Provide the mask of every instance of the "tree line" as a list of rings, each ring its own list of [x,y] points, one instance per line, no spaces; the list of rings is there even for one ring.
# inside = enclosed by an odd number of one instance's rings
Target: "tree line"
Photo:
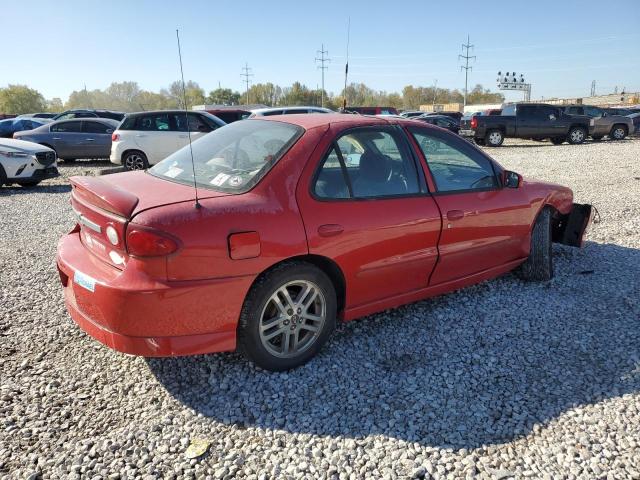
[[[184,108],[184,102],[181,82],[176,81],[157,92],[141,89],[136,81],[113,82],[106,89],[82,90],[73,91],[65,103],[59,98],[45,99],[41,93],[25,85],[9,85],[5,88],[0,88],[0,113],[15,114],[42,112],[59,112],[69,109],[81,108],[106,109],[126,112]],[[185,85],[187,107],[202,104],[223,104],[227,105],[262,104],[269,106],[290,105],[320,105],[323,92],[319,89],[312,89],[299,82],[294,82],[291,86],[283,87],[269,82],[252,85],[247,92],[242,93],[228,88],[218,88],[207,93],[196,81],[188,81]],[[351,83],[338,94],[324,92],[325,106],[335,110],[341,107],[346,94],[347,106],[389,106],[401,109],[416,109],[421,105],[436,103],[463,103],[463,93],[457,89],[438,88],[407,85],[399,93],[375,90],[362,83]],[[493,93],[478,84],[468,92],[467,104],[501,103],[505,100],[501,93]]]

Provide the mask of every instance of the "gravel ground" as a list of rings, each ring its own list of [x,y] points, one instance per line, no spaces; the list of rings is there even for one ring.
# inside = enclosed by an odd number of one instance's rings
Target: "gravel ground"
[[[595,203],[603,220],[592,227],[585,249],[554,246],[555,278],[548,283],[525,284],[512,275],[341,326],[318,358],[293,372],[276,374],[258,371],[236,354],[148,360],[116,353],[93,341],[73,324],[65,310],[54,261],[57,239],[71,227],[68,176],[84,172],[94,173],[108,166],[95,162],[61,167],[63,177],[32,190],[5,187],[0,190],[0,332],[1,338],[0,447],[0,478],[378,478],[640,478],[640,139],[575,146],[513,141],[490,151],[503,165],[522,174],[569,185],[578,201]],[[211,442],[207,452],[197,459],[187,459],[186,450],[192,440]]]

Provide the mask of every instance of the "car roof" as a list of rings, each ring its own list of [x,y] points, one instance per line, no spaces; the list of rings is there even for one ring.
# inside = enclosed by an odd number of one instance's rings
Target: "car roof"
[[[52,125],[67,122],[81,121],[84,122],[105,123],[116,126],[120,124],[120,121],[109,118],[105,118],[101,117],[97,118],[93,117],[87,118],[80,118],[62,119],[51,122],[42,123],[45,125]]]
[[[307,115],[292,114],[250,118],[242,121],[277,121],[297,125],[307,130],[314,128],[328,125],[334,123],[346,123],[354,126],[367,125],[414,125],[424,127],[428,127],[424,123],[413,119],[396,117],[382,117],[370,115],[364,115],[340,113],[332,113],[324,114],[316,113],[306,114]]]
[[[275,111],[288,110],[295,110],[314,109],[328,112],[332,111],[324,107],[314,106],[294,105],[292,106],[285,106],[262,108],[256,109],[252,109],[251,112],[256,114]]]
[[[129,117],[136,117],[146,115],[151,115],[167,113],[171,113],[171,114],[175,113],[184,114],[186,110],[178,109],[168,109],[164,110],[154,110],[138,112],[127,113],[126,116]],[[209,112],[202,110],[190,110],[185,113],[204,114],[208,114]]]

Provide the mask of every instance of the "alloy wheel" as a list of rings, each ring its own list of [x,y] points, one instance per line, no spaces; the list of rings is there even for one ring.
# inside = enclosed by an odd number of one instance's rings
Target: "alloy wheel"
[[[326,300],[320,288],[315,284],[306,280],[298,280],[287,283],[275,291],[268,299],[261,313],[259,327],[259,333],[262,344],[272,355],[282,358],[289,358],[294,357],[310,348],[318,338],[326,321],[327,309]]]
[[[574,142],[578,143],[583,141],[584,139],[584,133],[581,129],[576,129],[571,132],[571,140]]]
[[[491,134],[490,132],[489,139],[490,143],[494,145],[499,144],[501,140],[501,134],[497,132],[492,132]]]
[[[145,164],[144,160],[142,156],[138,154],[131,154],[126,157],[125,162],[125,168],[128,170],[142,170],[145,168]]]
[[[619,140],[624,138],[625,134],[624,129],[620,127],[618,127],[613,131],[613,135],[614,139]]]

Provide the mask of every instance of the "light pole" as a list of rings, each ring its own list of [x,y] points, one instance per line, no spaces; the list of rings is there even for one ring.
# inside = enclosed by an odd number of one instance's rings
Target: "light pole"
[[[517,76],[516,72],[506,72],[503,74],[500,70],[497,75],[497,85],[500,90],[518,90],[523,91],[524,97],[524,101],[530,101],[531,97],[531,84],[526,82],[523,73]]]

